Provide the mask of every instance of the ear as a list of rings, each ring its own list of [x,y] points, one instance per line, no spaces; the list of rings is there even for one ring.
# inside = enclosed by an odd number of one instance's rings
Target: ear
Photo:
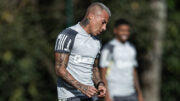
[[[90,13],[88,18],[90,19],[88,20],[94,20],[94,16],[95,18],[94,14]]]

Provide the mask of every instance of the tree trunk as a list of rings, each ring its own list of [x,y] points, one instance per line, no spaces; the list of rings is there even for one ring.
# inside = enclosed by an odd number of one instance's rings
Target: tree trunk
[[[150,64],[148,69],[143,73],[144,93],[145,101],[160,101],[160,97],[161,81],[161,66],[162,62],[161,62],[163,50],[163,37],[165,36],[166,26],[166,17],[167,13],[166,8],[166,4],[165,0],[150,0],[150,6],[152,9],[154,13],[154,15],[152,18],[151,27],[153,31],[152,32],[153,37],[152,42],[152,48],[149,52],[147,57]]]

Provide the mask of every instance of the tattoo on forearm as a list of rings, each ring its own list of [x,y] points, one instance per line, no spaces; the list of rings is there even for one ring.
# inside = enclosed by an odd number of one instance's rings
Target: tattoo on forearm
[[[63,73],[60,73],[59,76],[68,83],[78,89],[84,92],[86,92],[86,91],[88,88],[89,87],[82,84],[75,79],[73,77],[66,69],[69,58],[69,54],[61,53],[55,53],[55,65],[56,73],[59,73],[60,70],[62,72],[63,70]]]
[[[64,79],[65,80],[70,84],[80,90],[84,92],[86,92],[88,90],[88,86],[86,86],[77,81],[78,80],[73,79],[72,75],[69,73],[67,71],[63,77]]]
[[[89,88],[89,86],[87,86],[83,85],[78,82],[76,84],[77,88],[84,92],[86,92]]]
[[[98,67],[98,60],[96,59],[94,64],[93,67],[93,80],[95,84],[96,84],[101,81],[101,80]]]

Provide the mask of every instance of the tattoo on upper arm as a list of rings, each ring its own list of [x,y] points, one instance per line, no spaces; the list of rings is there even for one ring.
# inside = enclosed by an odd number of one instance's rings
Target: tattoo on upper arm
[[[63,67],[61,66],[67,67],[67,65],[69,58],[69,54],[63,53],[55,53],[55,67],[58,68]]]

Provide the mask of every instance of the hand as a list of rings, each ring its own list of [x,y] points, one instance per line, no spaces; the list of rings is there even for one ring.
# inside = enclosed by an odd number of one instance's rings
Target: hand
[[[142,94],[139,94],[138,97],[138,101],[144,101]]]
[[[99,91],[98,97],[104,97],[106,93],[106,89],[103,83],[99,84],[98,89],[98,93]]]
[[[80,89],[79,90],[84,94],[89,97],[94,97],[92,96],[97,95],[98,90],[93,86],[82,85]]]

